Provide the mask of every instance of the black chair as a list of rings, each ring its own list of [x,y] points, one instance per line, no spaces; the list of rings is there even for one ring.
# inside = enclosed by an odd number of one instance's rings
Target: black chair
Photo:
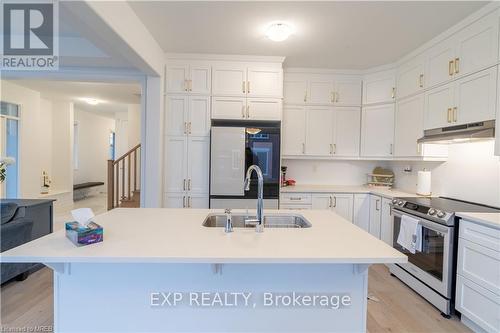
[[[6,203],[0,202],[1,221],[0,232],[0,251],[3,252],[23,244],[31,240],[31,236],[33,225],[33,221],[29,219],[25,218],[25,209],[14,203]],[[29,270],[33,265],[30,263],[1,263],[1,284],[13,278],[19,280],[23,280],[27,278],[29,274]]]

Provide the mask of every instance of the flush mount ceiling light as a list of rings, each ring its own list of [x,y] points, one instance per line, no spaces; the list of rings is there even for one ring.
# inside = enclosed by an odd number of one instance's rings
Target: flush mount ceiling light
[[[81,100],[91,105],[96,105],[100,103],[100,101],[94,98],[81,98]]]
[[[285,40],[292,34],[294,30],[292,26],[284,22],[274,22],[269,25],[266,31],[266,36],[271,40],[276,42],[280,42]]]

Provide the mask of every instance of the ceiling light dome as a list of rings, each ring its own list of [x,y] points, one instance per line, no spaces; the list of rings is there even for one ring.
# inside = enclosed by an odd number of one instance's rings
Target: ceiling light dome
[[[277,22],[270,24],[266,31],[266,35],[269,39],[273,41],[280,42],[285,40],[293,33],[293,29],[289,24],[282,22]]]

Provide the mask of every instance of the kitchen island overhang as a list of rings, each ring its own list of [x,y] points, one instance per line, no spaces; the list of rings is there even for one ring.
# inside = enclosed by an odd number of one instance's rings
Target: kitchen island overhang
[[[74,319],[73,312],[92,314],[92,331],[131,332],[146,331],[155,332],[361,332],[366,330],[368,267],[374,263],[404,263],[407,259],[404,255],[330,211],[309,211],[300,213],[313,227],[302,229],[267,229],[262,233],[255,233],[254,229],[236,228],[232,234],[225,234],[223,228],[207,228],[200,225],[211,210],[155,209],[116,209],[96,217],[95,221],[104,227],[104,243],[77,248],[60,231],[1,254],[3,262],[42,262],[54,269],[54,326],[56,331],[88,332],[90,328]],[[244,305],[242,297],[238,306],[232,302],[220,304],[219,299],[234,294],[246,295],[250,300]],[[201,306],[190,302],[191,298],[203,296],[216,302],[211,306]],[[165,301],[167,295],[182,296],[182,301],[174,304]],[[294,296],[307,304],[287,305],[288,300],[293,301]],[[266,211],[265,214],[280,214],[280,211]],[[324,302],[311,304],[313,297]]]

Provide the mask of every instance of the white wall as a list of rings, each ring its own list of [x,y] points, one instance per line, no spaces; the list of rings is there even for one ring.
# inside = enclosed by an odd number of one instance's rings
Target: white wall
[[[449,157],[447,161],[443,163],[427,162],[390,162],[391,167],[395,173],[396,185],[399,188],[411,191],[415,191],[417,182],[417,171],[426,168],[432,172],[432,189],[433,195],[440,195],[500,207],[500,157],[494,155],[494,141],[484,141],[474,143],[454,144],[449,146]],[[410,174],[404,173],[403,170],[406,165],[411,165],[413,170]]]
[[[128,141],[129,149],[135,146],[141,142],[141,112],[139,104],[132,104],[128,106]]]
[[[75,109],[75,120],[78,124],[78,169],[74,170],[74,183],[97,182],[97,181],[107,183],[107,161],[109,158],[109,136],[111,132],[115,130],[115,119],[97,115],[97,114]]]
[[[73,131],[74,115],[73,103],[64,101],[53,101],[52,104],[53,129],[52,138],[52,178],[54,190],[68,192],[73,192],[73,141],[74,135]]]
[[[339,161],[317,160],[283,160],[282,165],[288,167],[287,172],[287,178],[296,180],[298,184],[324,184],[347,185],[360,185],[367,183],[367,174],[372,172],[376,166],[386,166],[387,162],[365,161]]]

